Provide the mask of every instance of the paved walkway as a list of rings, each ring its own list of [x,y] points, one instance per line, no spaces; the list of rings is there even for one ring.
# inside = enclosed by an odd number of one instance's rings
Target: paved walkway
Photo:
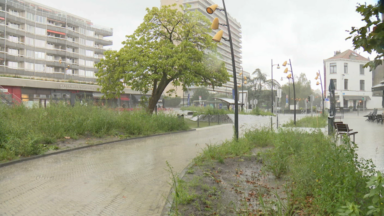
[[[374,162],[377,167],[377,169],[384,172],[384,124],[374,122],[366,121],[367,118],[363,117],[365,115],[369,113],[367,112],[360,113],[357,116],[357,112],[352,112],[354,113],[344,115],[344,119],[341,120],[348,125],[353,130],[359,133],[355,135],[356,137],[356,142],[359,148],[357,152],[360,157],[366,159],[370,159]]]
[[[159,215],[165,203],[165,199],[170,190],[169,179],[169,174],[166,170],[166,160],[171,164],[176,172],[181,172],[201,150],[207,143],[216,144],[233,137],[233,128],[231,124],[217,126],[199,129],[195,131],[120,142],[37,159],[0,168],[0,215],[26,215],[31,216],[56,215],[124,215],[141,216]],[[240,116],[241,133],[248,128],[265,126],[270,125],[270,117]],[[281,115],[280,122],[292,119],[292,115]]]

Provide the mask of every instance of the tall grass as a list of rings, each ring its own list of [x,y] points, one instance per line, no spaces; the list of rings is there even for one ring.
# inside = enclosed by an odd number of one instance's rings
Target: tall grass
[[[371,160],[359,160],[355,150],[358,148],[345,137],[344,144],[338,145],[330,138],[319,131],[310,133],[301,131],[285,130],[273,131],[266,129],[259,129],[261,130],[249,131],[238,141],[229,141],[225,142],[221,145],[209,145],[203,151],[195,160],[196,165],[211,160],[221,161],[225,158],[251,154],[251,150],[257,147],[263,147],[268,146],[273,147],[261,153],[262,161],[265,169],[273,174],[277,178],[285,178],[288,183],[288,203],[285,209],[290,212],[294,212],[300,215],[337,215],[339,209],[347,203],[354,203],[361,207],[361,212],[366,212],[368,207],[366,200],[362,197],[370,192],[370,188],[366,187],[366,183],[374,174],[374,166]]]
[[[29,156],[43,153],[46,149],[44,145],[53,143],[66,137],[77,138],[84,135],[100,137],[108,135],[127,137],[148,135],[153,134],[172,131],[186,130],[188,127],[184,122],[175,116],[162,114],[154,115],[149,115],[143,111],[127,112],[119,112],[100,107],[75,105],[74,107],[57,104],[53,104],[45,109],[37,108],[27,108],[23,106],[8,107],[4,105],[0,106],[0,160],[5,160],[14,158],[18,156]]]
[[[285,124],[283,124],[283,127],[299,127],[318,128],[323,128],[327,126],[327,118],[324,114],[324,116],[320,115],[321,116],[313,116],[315,117],[308,116],[296,121],[296,125],[295,125],[293,120]]]

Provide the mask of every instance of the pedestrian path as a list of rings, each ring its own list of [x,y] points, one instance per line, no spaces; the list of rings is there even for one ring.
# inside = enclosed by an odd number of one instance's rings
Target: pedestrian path
[[[208,144],[219,144],[233,136],[233,126],[229,124],[198,129],[195,131],[165,135],[119,142],[41,158],[0,168],[0,215],[4,216],[13,215],[43,216],[75,215],[124,215],[141,216],[160,215],[170,189],[169,180],[170,175],[167,171],[166,160],[170,163],[176,172],[181,172],[201,150]],[[267,126],[271,119],[254,116],[240,116],[241,135],[248,128]],[[292,116],[285,116],[282,121],[288,121]]]

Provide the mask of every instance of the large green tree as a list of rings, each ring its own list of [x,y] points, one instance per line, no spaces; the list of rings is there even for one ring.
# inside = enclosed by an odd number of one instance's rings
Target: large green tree
[[[358,4],[356,11],[361,14],[362,20],[365,24],[361,28],[351,27],[350,36],[345,39],[347,40],[352,38],[353,43],[355,49],[364,48],[362,49],[370,54],[374,51],[378,54],[373,61],[366,63],[365,67],[369,66],[373,71],[377,66],[382,64],[382,60],[384,56],[384,24],[382,19],[382,15],[384,12],[383,5],[379,4],[373,5],[366,5]]]
[[[143,22],[132,35],[128,35],[126,41],[123,42],[124,47],[117,51],[105,51],[105,58],[96,65],[99,70],[97,74],[98,79],[98,84],[102,86],[101,92],[105,94],[107,98],[111,98],[118,97],[123,91],[125,86],[129,86],[131,89],[145,93],[151,93],[148,105],[148,112],[152,113],[156,104],[167,86],[171,84],[175,87],[180,85],[185,90],[189,85],[202,86],[220,86],[229,80],[229,76],[226,70],[224,62],[220,61],[216,53],[216,45],[212,40],[209,34],[211,32],[209,20],[205,16],[199,12],[191,12],[172,9],[177,5],[159,7],[155,7],[148,9]]]

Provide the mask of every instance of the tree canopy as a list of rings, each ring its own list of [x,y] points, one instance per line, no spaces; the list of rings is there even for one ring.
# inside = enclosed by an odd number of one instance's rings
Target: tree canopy
[[[148,106],[148,112],[152,113],[157,102],[168,85],[172,83],[174,87],[181,86],[185,91],[188,86],[194,85],[197,86],[220,86],[229,80],[229,75],[226,70],[224,62],[219,60],[216,50],[216,45],[212,40],[209,34],[211,32],[209,20],[204,15],[199,12],[191,12],[174,9],[175,5],[170,6],[154,7],[151,9],[147,8],[147,13],[144,18],[144,22],[138,27],[132,35],[128,35],[123,43],[124,47],[117,51],[105,51],[105,57],[95,66],[98,68],[97,77],[98,84],[102,86],[101,92],[108,98],[112,98],[119,97],[127,85],[133,90],[151,94]]]
[[[356,11],[362,15],[362,19],[365,23],[365,25],[359,28],[351,27],[350,36],[345,39],[347,40],[352,38],[353,43],[355,49],[364,48],[362,49],[370,54],[374,51],[378,53],[374,60],[366,64],[365,67],[369,66],[373,71],[377,66],[382,64],[382,60],[384,55],[384,24],[381,16],[384,11],[383,5],[379,4],[373,5],[366,5],[358,4]]]

